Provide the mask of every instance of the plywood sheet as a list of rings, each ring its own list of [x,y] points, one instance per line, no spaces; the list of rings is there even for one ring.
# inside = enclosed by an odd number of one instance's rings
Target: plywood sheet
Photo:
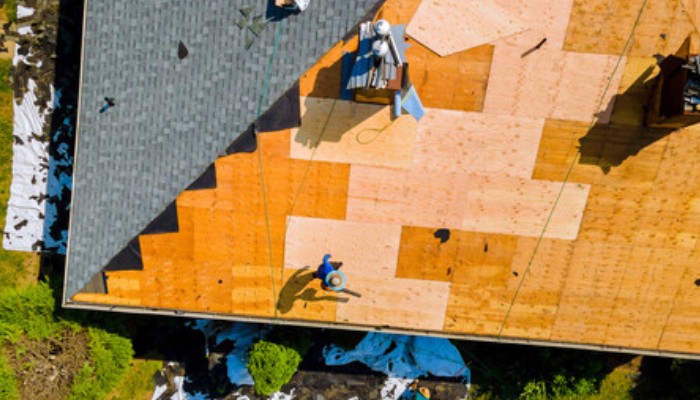
[[[410,46],[406,52],[406,56],[410,63],[409,72],[410,77],[425,107],[470,111],[482,111],[493,53],[493,45],[484,45],[442,57],[432,51],[415,40],[408,40]]]
[[[538,44],[544,38],[548,39],[543,47],[551,49],[562,49],[572,7],[574,0],[495,0],[496,4],[503,8],[506,8],[529,28],[523,31],[496,41],[496,45],[503,43],[520,47],[525,51]]]
[[[571,239],[576,237],[589,189],[587,185],[530,180],[503,176],[493,177],[467,174],[432,173],[352,166],[347,215],[349,220],[429,227],[443,227],[469,231],[536,236],[541,234],[554,202],[564,186],[558,206],[544,236]]]
[[[574,243],[568,240],[527,238],[519,237],[512,261],[512,275],[509,282],[512,285],[520,285],[520,290],[507,301],[514,303],[507,318],[500,322],[503,324],[502,335],[514,337],[527,337],[548,340],[554,325],[561,294],[568,277],[568,271],[567,266],[573,253]]]
[[[372,326],[383,326],[404,327],[421,330],[440,330],[443,326],[450,284],[445,282],[365,276],[349,276],[347,287],[361,294],[361,298],[352,297],[347,303],[339,303],[337,307],[337,322],[342,322]]]
[[[471,176],[468,188],[469,192],[462,222],[462,230],[468,230],[521,235],[526,236],[538,236],[543,233],[545,237],[567,239],[576,239],[590,187],[586,185],[544,181],[528,180],[506,177]],[[545,224],[556,202],[556,206],[545,231]]]
[[[348,101],[312,98],[302,98],[301,106],[302,126],[291,131],[293,139],[290,143],[290,153],[292,158],[304,160],[312,160],[394,167],[405,167],[411,164],[417,127],[417,121],[408,114],[392,120],[391,106],[382,106]]]
[[[341,91],[342,61],[343,54],[347,52],[352,53],[357,52],[358,41],[355,35],[346,42],[341,41],[334,46],[299,78],[300,96],[307,97],[339,99]]]
[[[683,11],[688,14],[691,21],[695,27],[696,31],[700,29],[700,1],[696,0],[681,0],[681,6],[683,7]]]
[[[398,266],[396,276],[402,278],[443,281],[476,286],[504,286],[511,276],[511,264],[517,241],[517,236],[489,234],[450,230],[448,241],[442,242],[435,234],[437,229],[404,226],[402,230]]]
[[[491,42],[527,29],[526,25],[517,19],[509,7],[502,7],[491,0],[476,2],[472,2],[456,0],[423,0],[407,29],[408,34],[442,56],[447,55]]]
[[[509,305],[510,300],[514,291],[514,287],[491,286],[487,285],[478,286],[467,284],[460,284],[454,283],[451,287],[445,318],[444,331],[449,332],[471,332],[475,334],[490,335],[497,335]]]
[[[572,163],[576,162],[569,178],[570,182],[595,183],[604,183],[629,188],[634,187],[640,189],[651,187],[656,180],[660,163],[664,156],[668,140],[669,131],[648,129],[631,126],[596,126],[589,130],[589,123],[557,120],[547,120],[544,127],[533,178],[558,181],[565,178]],[[619,198],[640,192],[626,191],[627,194],[620,193]],[[584,137],[587,145],[583,148],[580,142]],[[582,153],[580,160],[577,153],[580,149]]]
[[[658,73],[657,60],[652,57],[629,57],[628,56],[614,103],[614,106],[610,120],[610,124],[625,125],[642,126],[644,122],[645,107],[649,99],[651,88],[651,81]]]
[[[688,35],[692,36],[693,52],[697,52],[700,38],[680,0],[651,1],[637,0],[575,0],[572,11],[564,46],[565,50],[580,52],[615,54],[621,54],[628,39],[643,3],[646,3],[630,45],[628,56],[650,57],[656,54],[668,55],[676,51]]]
[[[342,271],[349,277],[357,275],[366,275],[386,277],[395,277],[401,233],[401,227],[397,225],[392,225],[297,217],[290,217],[288,221],[285,249],[285,268],[292,269],[299,269],[307,266],[314,270],[321,264],[324,254],[328,253],[332,255],[331,261],[343,261]]]
[[[419,122],[413,164],[413,168],[421,171],[471,173],[485,175],[504,175],[525,178],[531,178],[540,141],[544,120],[530,118],[436,109],[426,109],[426,116]]]
[[[337,303],[347,301],[347,296],[338,294],[332,291],[322,290],[320,280],[312,278],[314,269],[284,269],[283,274],[283,282],[278,292],[277,305],[278,317],[283,318],[330,322],[335,321]]]
[[[525,57],[521,57],[522,48],[503,45],[495,48],[483,112],[498,114],[504,114],[520,116],[572,120],[590,122],[595,114],[599,123],[605,123],[609,120],[612,102],[622,75],[622,68],[615,69],[618,59],[614,56],[575,53],[543,48]]]

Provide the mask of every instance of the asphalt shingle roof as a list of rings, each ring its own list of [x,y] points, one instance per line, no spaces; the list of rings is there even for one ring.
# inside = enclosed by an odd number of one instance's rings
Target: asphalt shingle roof
[[[267,0],[210,0],[203,2],[188,0],[87,0],[86,9],[79,119],[67,266],[66,300],[81,289],[121,249],[203,171],[257,117],[259,101],[279,24],[281,33],[262,110],[267,109],[308,68],[380,1],[376,0],[315,0],[303,13],[268,23],[259,36],[236,25],[244,17],[239,9],[255,5],[255,12],[247,19],[264,14],[269,4]],[[106,97],[114,97],[116,105],[103,113],[98,113]],[[182,41],[189,53],[183,60],[178,59],[178,45]],[[246,39],[255,38],[252,46],[246,50]]]

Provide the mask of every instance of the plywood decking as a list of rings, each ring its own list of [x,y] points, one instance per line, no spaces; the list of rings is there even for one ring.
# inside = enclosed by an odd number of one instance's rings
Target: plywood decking
[[[542,48],[524,57],[520,57],[528,48],[516,46],[500,45],[495,48],[484,109],[485,113],[513,115],[538,118],[564,119],[589,122],[595,114],[600,123],[608,122],[615,89],[620,81],[622,68],[611,74],[617,63],[617,56],[576,53]],[[605,92],[609,83],[613,90]]]
[[[512,6],[502,7],[494,1],[468,2],[457,0],[423,0],[407,29],[407,33],[438,54],[443,56],[493,42],[498,39],[513,35],[528,28],[510,11]]]
[[[145,270],[108,272],[108,295],[79,294],[75,301],[336,323],[366,328],[387,327],[403,330],[535,340],[700,354],[700,289],[694,283],[700,275],[700,127],[672,131],[641,127],[646,82],[654,75],[655,54],[673,51],[692,23],[678,0],[647,3],[628,54],[620,54],[643,1],[540,1],[514,6],[521,20],[531,25],[541,11],[542,21],[534,29],[442,58],[409,36],[410,74],[428,112],[418,124],[403,116],[368,144],[357,145],[361,129],[380,129],[390,121],[387,107],[339,101],[338,59],[353,43],[340,44],[302,78],[302,128],[259,136],[267,202],[263,196],[258,153],[227,156],[216,161],[217,189],[184,192],[177,198],[179,233],[140,236]],[[326,252],[342,263],[350,288],[362,294],[360,298],[324,291],[311,274]],[[378,14],[395,23],[410,23],[420,0],[388,0]],[[548,36],[545,45],[521,58],[535,44],[541,34]]]

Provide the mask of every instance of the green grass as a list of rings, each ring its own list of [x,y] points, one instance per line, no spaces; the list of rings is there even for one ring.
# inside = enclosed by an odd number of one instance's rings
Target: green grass
[[[12,173],[13,118],[12,111],[13,94],[8,79],[11,67],[11,59],[0,59],[0,223],[4,230]],[[35,272],[38,268],[38,257],[32,253],[10,252],[0,248],[0,292],[8,288],[22,286],[36,278]],[[6,1],[6,10],[10,3]]]
[[[4,9],[7,20],[11,22],[15,22],[17,18],[17,0],[4,0]]]
[[[106,399],[113,400],[128,400],[151,399],[154,389],[153,377],[162,367],[162,361],[154,360],[144,360],[134,359],[130,369],[124,375],[112,392]]]
[[[17,384],[14,372],[7,363],[7,361],[4,356],[0,353],[0,399],[13,400],[19,399],[19,392],[17,388]]]

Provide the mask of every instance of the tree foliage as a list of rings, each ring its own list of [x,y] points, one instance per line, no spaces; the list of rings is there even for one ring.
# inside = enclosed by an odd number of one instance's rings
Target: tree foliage
[[[298,366],[301,361],[301,357],[297,351],[289,347],[262,340],[255,344],[251,350],[249,360],[247,366],[250,373],[253,378],[256,392],[261,395],[268,396],[273,393],[280,390],[283,385],[289,382],[296,371]]]

